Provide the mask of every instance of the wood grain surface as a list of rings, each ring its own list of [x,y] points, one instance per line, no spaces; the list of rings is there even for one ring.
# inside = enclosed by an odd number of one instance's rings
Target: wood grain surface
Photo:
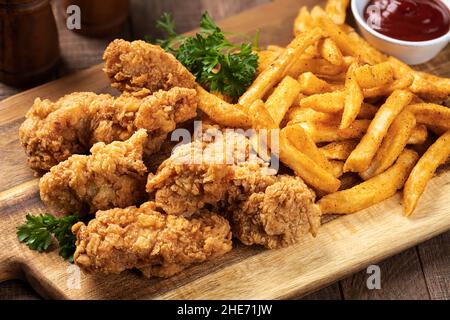
[[[14,226],[19,216],[22,220],[26,210],[36,213],[45,210],[37,199],[36,181],[24,163],[25,156],[18,146],[17,129],[23,119],[23,114],[36,96],[56,98],[68,91],[89,90],[108,93],[111,89],[97,66],[81,73],[20,95],[0,104],[0,119],[2,136],[0,143],[2,158],[1,175],[6,177],[0,185],[0,211],[9,230],[2,229],[8,236],[8,246],[21,251],[20,260],[12,254],[0,256],[1,261],[7,261],[9,268],[1,268],[0,278],[20,277],[29,281],[43,297],[77,298],[106,297],[91,292],[98,284],[104,291],[128,281],[115,276],[83,279],[81,292],[66,292],[67,265],[53,252],[37,257],[15,241]],[[307,297],[311,299],[421,298],[446,299],[450,298],[449,287],[449,232],[381,263],[383,285],[382,290],[368,290],[365,286],[367,275],[364,270],[342,281],[335,283]],[[273,275],[273,264],[288,263],[282,258],[286,254],[282,249],[274,253],[256,248],[238,246],[231,254],[216,262],[194,267],[169,280],[145,280],[132,273],[126,274],[125,279],[131,280],[136,289],[131,289],[118,296],[111,292],[110,298],[199,297],[197,290],[205,290],[203,297],[220,293],[221,289],[229,291],[230,283],[217,282],[214,278],[237,274],[245,277],[262,261],[264,268],[249,280],[256,282],[266,279],[269,285],[280,281],[279,275]],[[344,272],[340,271],[331,279],[311,280],[315,277],[302,268],[303,264],[314,266],[323,273],[328,263],[319,266],[313,263],[329,257],[320,245],[326,244],[326,234],[331,227],[338,236],[344,236],[350,226],[350,236],[361,231],[357,221],[368,219],[386,229],[392,230],[391,215],[396,215],[404,221],[399,212],[392,211],[384,205],[376,210],[387,210],[389,214],[358,213],[359,219],[344,222],[341,218],[338,225],[330,226],[334,221],[326,225],[317,239],[305,239],[305,243],[289,249],[293,256],[298,257],[292,266],[275,271],[291,276],[287,284],[266,291],[270,297],[298,297],[362,268],[436,234],[414,234],[409,240],[406,226],[400,225],[398,236],[403,244],[370,260],[363,252],[364,262],[360,261]],[[315,4],[319,1],[283,1],[256,8],[247,13],[225,20],[222,24],[226,30],[252,31],[258,26],[262,27],[263,43],[285,43],[289,40],[291,21],[301,3]],[[102,51],[110,39],[92,40],[66,31],[62,35],[64,47],[68,48],[64,67],[59,70],[57,76],[100,61]],[[245,7],[268,2],[264,1],[227,1],[228,7],[214,10],[208,8],[215,18],[228,15],[227,10],[240,10]],[[433,70],[438,74],[449,75],[449,49],[422,69]],[[11,296],[22,298],[36,297],[20,284],[16,284],[16,292],[11,292],[10,282],[0,285],[0,298]],[[219,7],[218,1],[191,1],[201,4],[191,6],[188,11],[174,17],[181,21],[191,12],[197,21],[206,4]],[[243,297],[256,296],[267,289],[256,286],[250,293],[234,287],[229,294],[238,293]],[[134,33],[132,29],[139,30],[133,22],[122,36],[128,38],[140,33]],[[0,99],[17,91],[0,85]],[[149,34],[148,21],[140,23],[142,34]],[[430,214],[419,214],[414,220],[431,219]],[[444,185],[450,180],[445,172],[436,181],[444,178]],[[313,282],[309,285],[298,279],[303,277]],[[366,250],[372,250],[380,244],[373,243]],[[436,187],[441,195],[449,190]],[[153,290],[143,290],[142,286],[153,286]],[[430,205],[423,203],[424,209],[429,211]],[[58,276],[41,277],[55,272]],[[184,25],[178,24],[182,32],[186,30]],[[308,252],[323,252],[311,256]],[[160,5],[165,1],[151,1]],[[365,237],[370,237],[377,233],[368,233]],[[398,207],[398,198],[392,205]],[[11,206],[15,206],[16,211],[10,211]],[[407,219],[405,223],[409,225],[411,221]],[[309,257],[314,261],[303,260]],[[180,6],[173,6],[174,11]],[[427,193],[434,193],[428,188]],[[148,10],[147,1],[144,6]],[[211,285],[213,289],[204,286]]]

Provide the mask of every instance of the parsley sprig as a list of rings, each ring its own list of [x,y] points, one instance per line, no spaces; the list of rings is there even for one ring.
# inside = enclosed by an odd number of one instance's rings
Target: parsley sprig
[[[69,215],[62,218],[57,218],[49,214],[42,214],[34,216],[29,214],[26,217],[26,222],[17,228],[17,234],[19,241],[24,242],[31,250],[35,250],[41,252],[47,250],[51,243],[53,234],[59,244],[59,253],[65,260],[73,261],[73,256],[75,249],[76,236],[71,231],[71,227],[81,219],[76,215]]]
[[[179,35],[175,32],[175,25],[170,14],[165,13],[157,22],[156,26],[167,34],[166,40],[155,40],[163,49],[174,54],[177,59],[194,75],[200,84],[209,88],[209,90],[220,92],[233,98],[237,98],[244,93],[247,88],[251,85],[256,75],[258,63],[258,55],[253,52],[253,43],[234,44],[226,38],[224,33],[214,22],[206,11],[201,17],[200,26],[200,31],[194,36],[190,37]]]

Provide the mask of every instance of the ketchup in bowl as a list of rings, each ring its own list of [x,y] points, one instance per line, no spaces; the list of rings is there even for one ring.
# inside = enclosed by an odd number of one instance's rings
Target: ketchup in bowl
[[[400,40],[418,42],[436,39],[448,33],[450,26],[450,13],[448,8],[441,0],[370,0],[366,8],[364,16],[369,26],[376,31],[387,36]]]

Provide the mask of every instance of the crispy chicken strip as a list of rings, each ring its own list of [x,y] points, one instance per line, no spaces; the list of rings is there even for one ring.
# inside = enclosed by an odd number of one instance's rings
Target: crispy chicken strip
[[[129,92],[137,96],[145,96],[161,89],[168,90],[174,87],[194,88],[195,84],[195,77],[171,54],[164,51],[160,46],[152,45],[143,41],[137,41],[129,42],[121,39],[117,39],[110,43],[104,53],[105,66],[104,71],[110,79],[113,87],[123,92]]]
[[[73,154],[85,154],[94,143],[101,142],[123,141],[127,139],[137,130],[142,128],[148,130],[149,138],[145,148],[145,155],[150,155],[158,151],[162,143],[166,138],[168,133],[175,129],[177,124],[194,118],[196,114],[197,98],[195,90],[175,87],[167,91],[159,91],[141,100],[126,93],[117,98],[105,94],[97,95],[93,93],[74,93],[64,96],[56,102],[45,100],[36,99],[34,104],[27,114],[25,122],[21,126],[19,132],[20,140],[28,156],[28,164],[37,171],[47,171],[53,166],[66,159]]]
[[[320,224],[320,211],[314,203],[315,195],[313,191],[307,187],[300,178],[286,175],[273,175],[261,159],[249,162],[247,158],[241,161],[224,162],[227,157],[219,156],[224,153],[222,145],[216,146],[218,141],[211,143],[196,140],[188,144],[184,145],[174,152],[172,156],[162,164],[155,175],[150,173],[147,184],[147,191],[154,197],[157,206],[170,214],[187,216],[206,206],[218,211],[230,220],[234,236],[247,245],[258,244],[270,248],[284,247],[297,242],[301,236],[309,231],[314,234]],[[236,148],[225,143],[225,148],[230,150],[234,153],[239,153]],[[240,145],[249,145],[248,139],[242,138],[248,142]],[[201,162],[195,161],[195,154]]]
[[[75,155],[55,166],[41,178],[39,185],[41,200],[47,205],[61,212],[85,214],[117,207],[123,208],[131,205],[135,205],[145,201],[145,181],[147,169],[142,160],[144,148],[148,135],[144,129],[140,129],[129,139],[123,142],[116,142],[106,145],[102,142],[95,144],[91,149],[92,156]]]
[[[137,268],[147,277],[169,277],[195,263],[199,263],[223,255],[232,249],[231,234],[229,224],[223,217],[203,211],[189,220],[181,216],[166,215],[156,211],[155,203],[147,202],[139,208],[131,207],[97,212],[95,219],[91,220],[87,226],[81,222],[73,226],[72,230],[77,238],[74,259],[75,263],[87,272],[119,273],[125,270]]]

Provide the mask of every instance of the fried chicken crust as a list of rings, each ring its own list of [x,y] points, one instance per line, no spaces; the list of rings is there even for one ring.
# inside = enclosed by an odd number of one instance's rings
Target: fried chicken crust
[[[260,159],[250,162],[237,157],[240,161],[226,162],[222,145],[216,146],[217,142],[224,142],[219,139],[210,143],[196,140],[177,149],[169,159],[162,163],[157,172],[149,175],[146,189],[155,200],[157,206],[161,208],[169,214],[178,215],[189,215],[206,206],[210,207],[229,219],[234,236],[247,245],[257,244],[270,248],[284,247],[298,242],[303,234],[310,232],[314,235],[320,224],[320,211],[315,202],[315,193],[305,185],[301,178],[284,175],[276,175],[268,169],[268,164]],[[244,137],[245,142],[239,144],[244,151],[229,147],[230,138],[226,137],[224,146],[233,152],[248,155],[249,140]],[[194,155],[198,155],[200,162],[196,163]],[[234,133],[234,139],[240,134]]]
[[[91,149],[91,156],[75,155],[55,166],[41,178],[39,185],[41,201],[46,205],[64,213],[74,213],[85,214],[117,207],[122,208],[137,204],[145,201],[145,182],[147,169],[142,160],[144,148],[147,138],[146,130],[140,129],[131,138],[123,142],[116,141],[106,145],[102,142],[95,144]]]
[[[157,152],[170,131],[174,130],[177,124],[196,117],[197,97],[195,89],[180,88],[176,87],[166,91],[159,91],[143,99],[136,98],[128,94],[124,94],[117,98],[105,94],[97,95],[93,93],[73,93],[65,96],[55,102],[37,99],[27,114],[25,122],[21,126],[19,132],[21,143],[27,153],[29,166],[37,171],[47,171],[53,166],[65,160],[73,154],[85,154],[94,143],[101,142],[110,143],[114,141],[123,141],[127,139],[137,130],[142,128],[149,131],[149,139],[144,151],[147,156]]]
[[[232,249],[230,226],[227,220],[218,215],[207,212],[203,212],[189,220],[181,216],[166,215],[157,211],[154,203],[148,202],[143,204],[140,208],[132,207],[97,212],[96,218],[90,221],[87,226],[80,221],[71,228],[77,238],[74,262],[86,272],[120,273],[125,270],[137,268],[147,277],[169,277],[179,272],[192,264],[203,262],[225,254]]]
[[[195,77],[171,54],[166,52],[159,46],[150,44],[144,41],[137,41],[129,42],[121,39],[117,39],[109,44],[104,53],[103,58],[105,62],[105,66],[104,71],[109,78],[113,87],[123,92],[130,92],[137,96],[145,96],[161,89],[168,90],[174,87],[194,88],[195,84]]]

